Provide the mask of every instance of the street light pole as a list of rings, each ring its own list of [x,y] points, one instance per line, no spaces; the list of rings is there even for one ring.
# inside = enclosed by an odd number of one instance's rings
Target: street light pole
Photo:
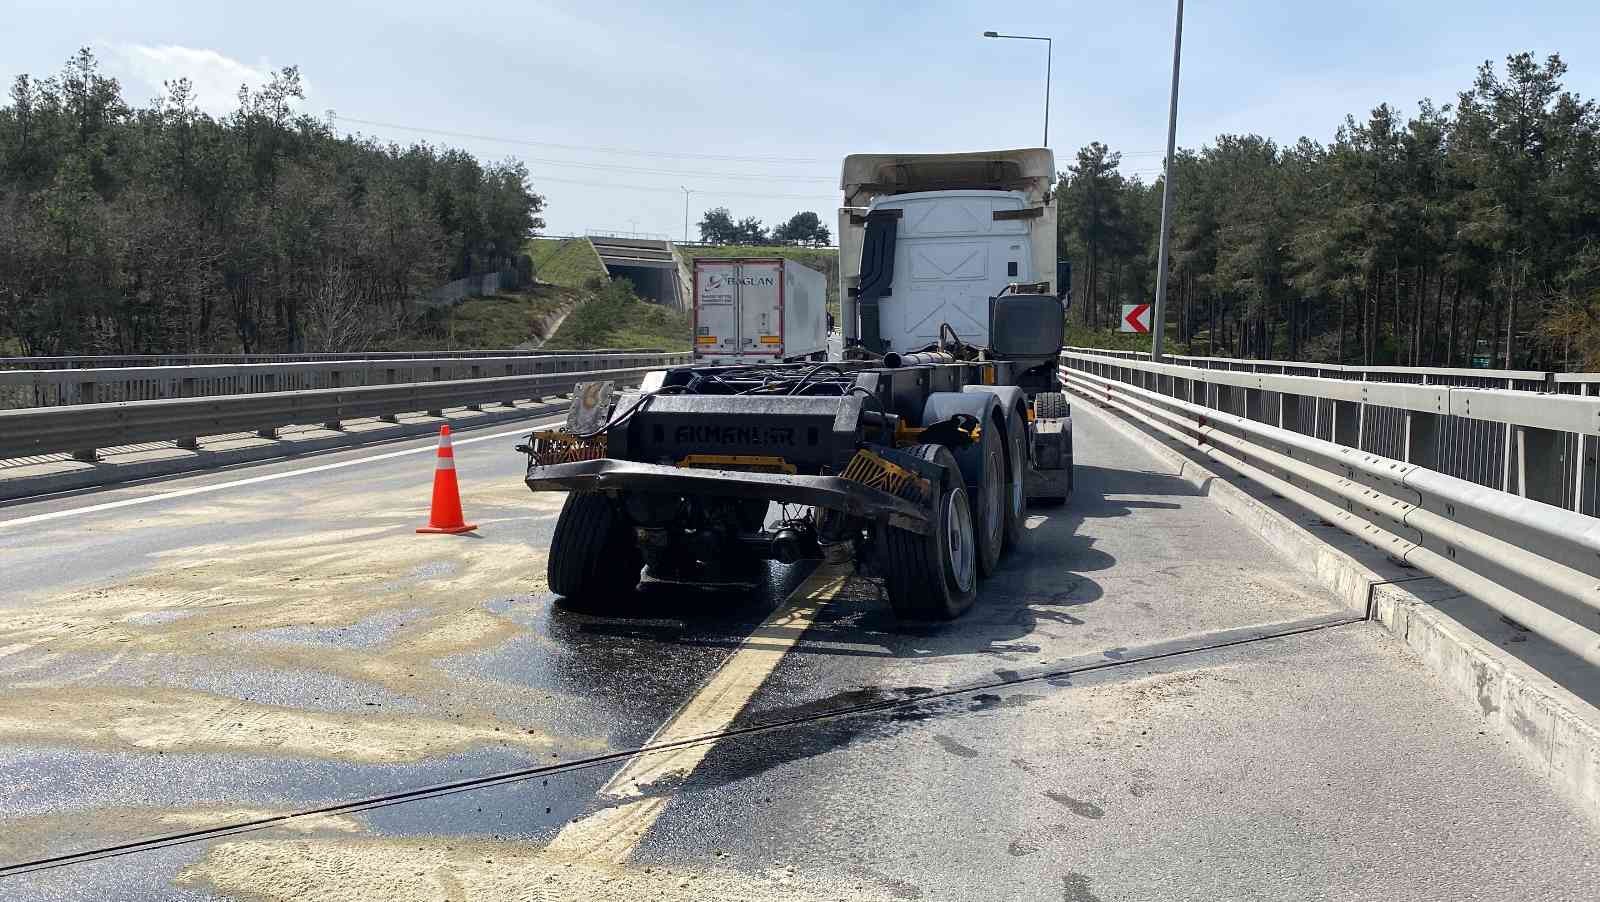
[[[987,38],[1044,41],[1047,45],[1047,68],[1044,119],[1044,134],[1043,147],[1049,147],[1050,84],[1052,75],[1053,42],[1051,37],[1001,34],[994,31],[984,31],[983,36]]]
[[[689,239],[689,216],[690,198],[691,190],[684,186],[680,186],[685,198],[684,217],[684,236],[683,240],[686,244]]]
[[[1161,361],[1164,351],[1164,327],[1166,312],[1169,249],[1172,207],[1174,198],[1174,173],[1175,137],[1180,70],[1183,11],[1183,0],[1177,0],[1177,5],[1169,114],[1169,124],[1164,172],[1161,226],[1159,242],[1156,295],[1152,319],[1152,361]]]

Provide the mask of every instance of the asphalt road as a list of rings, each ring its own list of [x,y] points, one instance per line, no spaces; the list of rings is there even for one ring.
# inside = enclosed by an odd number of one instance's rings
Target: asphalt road
[[[1040,511],[973,613],[951,626],[908,628],[890,618],[872,583],[832,569],[773,568],[757,591],[698,591],[648,584],[629,617],[596,617],[558,605],[543,585],[544,553],[561,499],[527,493],[509,424],[458,435],[456,458],[473,537],[418,536],[431,480],[431,442],[412,442],[0,507],[0,773],[0,866],[106,850],[54,866],[0,874],[0,899],[658,899],[1580,899],[1600,896],[1600,831],[1550,791],[1388,635],[1370,626],[1099,418],[1078,410],[1079,493],[1065,510]]]

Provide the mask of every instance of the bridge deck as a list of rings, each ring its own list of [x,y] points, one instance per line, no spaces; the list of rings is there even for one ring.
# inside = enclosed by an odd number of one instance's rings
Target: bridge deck
[[[402,796],[336,813],[0,878],[0,897],[69,899],[502,898],[546,885],[554,897],[951,899],[1588,898],[1600,891],[1600,829],[1550,790],[1404,650],[1082,405],[1076,421],[1081,491],[1068,508],[1031,517],[1025,540],[967,617],[949,626],[909,628],[888,617],[872,583],[840,573],[774,569],[756,591],[641,590],[636,617],[595,617],[558,607],[543,586],[544,557],[560,498],[527,494],[506,424],[458,437],[456,466],[478,537],[417,537],[431,475],[431,443],[415,442],[16,505],[0,510],[6,587],[0,607],[0,767],[0,862],[14,863],[345,802]],[[418,793],[423,787],[504,771],[522,778],[446,794]]]

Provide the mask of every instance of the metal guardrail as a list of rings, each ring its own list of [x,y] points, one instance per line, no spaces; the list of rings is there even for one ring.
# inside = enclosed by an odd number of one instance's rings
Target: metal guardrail
[[[1163,363],[1236,373],[1302,376],[1360,382],[1451,388],[1501,389],[1526,397],[1528,393],[1600,397],[1600,373],[1555,373],[1540,371],[1335,365],[1301,362],[1165,355]],[[1451,415],[1440,422],[1440,456],[1435,469],[1489,487],[1516,492],[1518,480],[1517,436],[1510,424]],[[1559,457],[1566,471],[1560,480],[1561,494],[1550,502],[1585,514],[1600,512],[1600,471],[1597,467],[1597,440],[1576,432],[1561,433]],[[1369,405],[1361,409],[1359,423],[1338,440],[1357,435],[1359,448],[1393,457],[1403,457],[1407,422],[1402,409],[1389,405]],[[1333,441],[1331,401],[1302,396],[1297,418],[1315,436]],[[1150,353],[1069,347],[1064,351],[1118,359],[1149,362]],[[1246,415],[1243,394],[1224,398],[1230,413]]]
[[[89,369],[0,370],[0,409],[183,398],[350,387],[565,372],[649,365],[662,357],[662,352],[590,352],[563,355],[524,355],[439,358],[432,357],[368,358],[334,361],[120,367],[106,366]]]
[[[622,368],[402,384],[173,399],[0,410],[0,459],[71,451],[79,459],[93,460],[97,449],[144,442],[174,440],[182,447],[197,448],[199,437],[252,431],[269,437],[284,426],[319,423],[336,430],[344,420],[377,417],[392,421],[398,413],[425,411],[439,416],[445,408],[509,404],[571,391],[576,382],[609,379],[632,384],[652,370],[687,362],[688,354],[665,354]]]
[[[263,354],[180,354],[144,355],[19,356],[0,357],[0,370],[84,369],[106,367],[184,366],[308,362],[419,359],[471,359],[500,357],[576,356],[619,353],[656,354],[667,352],[659,348],[639,348],[617,349],[601,348],[580,350],[542,349],[502,349],[447,351],[381,351]]]
[[[1588,448],[1600,433],[1600,398],[1442,385],[1404,384],[1206,368],[1071,350],[1062,353],[1062,376],[1069,389],[1130,416],[1175,442],[1203,451],[1396,558],[1457,587],[1593,665],[1600,666],[1600,519],[1551,503],[1563,496],[1562,480],[1593,478],[1592,461],[1567,461],[1574,435]],[[1442,472],[1450,420],[1475,422],[1510,431],[1515,491],[1505,491]],[[1404,427],[1397,455],[1370,450],[1366,428],[1380,409],[1400,418]]]

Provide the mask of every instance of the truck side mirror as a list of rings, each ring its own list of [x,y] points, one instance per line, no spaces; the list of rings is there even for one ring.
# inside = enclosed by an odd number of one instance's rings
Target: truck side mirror
[[[1057,264],[1056,280],[1057,298],[1062,300],[1066,305],[1070,306],[1071,275],[1072,269],[1070,261],[1062,261]]]

